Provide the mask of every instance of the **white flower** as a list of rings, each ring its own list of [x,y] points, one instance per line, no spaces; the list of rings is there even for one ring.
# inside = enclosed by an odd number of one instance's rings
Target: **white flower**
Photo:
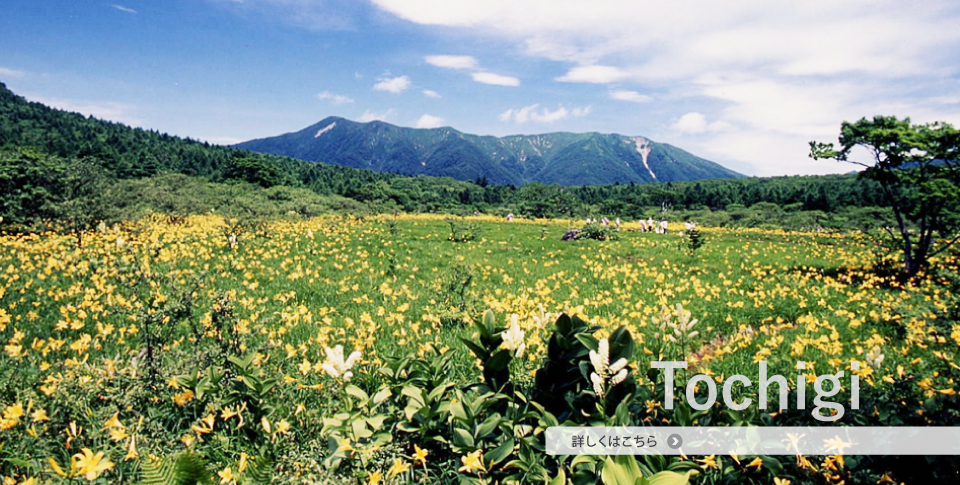
[[[610,387],[614,386],[624,381],[628,375],[628,371],[624,368],[615,374],[610,380]]]
[[[332,349],[326,346],[325,351],[327,358],[321,367],[328,375],[334,378],[342,378],[345,382],[350,380],[354,374],[350,370],[362,355],[360,351],[353,351],[346,360],[344,360],[343,349],[342,345],[337,345]]]
[[[652,323],[660,330],[654,333],[654,335],[659,340],[665,333],[666,328],[672,326],[672,313],[666,305],[662,305],[660,315],[651,317]]]
[[[886,356],[881,352],[880,346],[874,346],[871,350],[866,357],[867,362],[875,369],[879,368]]]
[[[520,329],[518,322],[518,316],[514,313],[511,317],[511,325],[508,329],[501,333],[502,343],[502,348],[508,350],[515,351],[515,357],[519,358],[523,355],[525,348],[524,338],[525,332]]]
[[[590,374],[590,378],[593,385],[593,389],[597,396],[603,398],[606,388],[614,386],[624,381],[628,375],[628,371],[626,367],[628,363],[627,359],[623,358],[619,359],[612,365],[609,364],[609,344],[608,339],[604,338],[599,341],[598,351],[590,350],[589,357],[595,372]]]
[[[122,237],[118,237],[116,241],[116,247],[118,248],[122,248],[125,243],[125,241]]]
[[[684,336],[688,339],[692,338],[698,335],[699,331],[691,331],[694,326],[698,323],[697,319],[691,319],[692,314],[683,308],[679,302],[676,306],[676,310],[677,322],[670,321],[668,324],[673,330],[673,335],[668,337],[672,342],[676,342],[676,337],[680,337]]]
[[[603,397],[604,393],[604,389],[603,382],[602,378],[595,373],[591,373],[590,377],[593,384],[593,389],[595,393],[596,393],[598,397]]]

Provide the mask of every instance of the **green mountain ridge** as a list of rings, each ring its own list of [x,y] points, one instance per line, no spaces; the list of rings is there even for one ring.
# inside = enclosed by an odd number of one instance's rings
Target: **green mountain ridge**
[[[241,143],[234,147],[262,153],[285,156],[298,159],[408,175],[446,176],[461,180],[485,179],[492,184],[521,185],[532,182],[577,186],[619,183],[673,182],[720,178],[743,178],[743,175],[670,145],[653,142],[645,137],[614,134],[557,132],[536,135],[484,136],[467,134],[449,127],[425,129],[401,127],[380,121],[361,123],[338,117],[329,117],[300,131]]]

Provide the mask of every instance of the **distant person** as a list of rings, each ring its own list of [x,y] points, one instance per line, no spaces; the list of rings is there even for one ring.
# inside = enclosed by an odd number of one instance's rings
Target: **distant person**
[[[647,225],[645,220],[641,219],[639,220],[640,230],[642,233],[646,233],[648,230]]]
[[[654,220],[650,216],[647,221],[648,232],[649,231],[659,232],[659,231],[654,225]]]
[[[621,222],[619,217],[617,217],[615,222],[616,226],[616,230],[619,231],[620,231]]]
[[[609,224],[609,219],[605,217],[605,218],[602,219],[602,225],[606,226],[607,225]]]
[[[514,214],[512,213],[508,213],[507,217],[507,221],[510,222],[512,222],[514,218]]]
[[[696,226],[697,225],[693,222],[685,222],[685,227],[687,231],[691,231],[695,230]]]
[[[589,217],[586,217],[586,224],[590,224],[592,221],[591,217],[587,216]]]
[[[667,234],[668,230],[668,224],[666,220],[662,218],[660,225],[661,230],[661,234]]]

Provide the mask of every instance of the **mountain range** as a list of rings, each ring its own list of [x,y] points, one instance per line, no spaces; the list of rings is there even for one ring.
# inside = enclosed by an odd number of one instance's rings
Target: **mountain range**
[[[561,132],[535,135],[515,135],[500,137],[466,134],[449,127],[422,129],[401,127],[380,121],[361,123],[338,117],[329,117],[300,131],[236,144],[237,148],[306,160],[408,175],[448,176],[460,180],[485,180],[492,184],[520,185],[531,182],[567,185],[581,185],[685,181],[721,178],[742,178],[741,174],[668,144],[654,142],[644,137],[614,134]]]

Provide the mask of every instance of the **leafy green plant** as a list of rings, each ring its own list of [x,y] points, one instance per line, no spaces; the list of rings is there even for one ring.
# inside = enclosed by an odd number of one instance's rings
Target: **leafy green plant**
[[[207,462],[194,453],[187,451],[179,454],[172,458],[155,460],[149,459],[141,460],[140,465],[141,479],[139,485],[197,485],[213,483],[213,478],[207,467]]]
[[[604,241],[609,240],[615,240],[619,237],[617,233],[608,226],[605,226],[598,223],[591,223],[585,225],[577,236],[577,239],[588,239]]]
[[[695,227],[684,232],[681,244],[684,250],[691,256],[695,255],[700,248],[704,246],[705,241],[701,232]]]
[[[327,467],[336,468],[345,460],[359,459],[361,466],[366,466],[374,453],[393,439],[390,426],[386,426],[389,416],[381,412],[381,405],[393,395],[388,387],[384,387],[372,396],[353,384],[347,384],[343,389],[343,403],[340,411],[332,416],[324,417],[321,434],[327,437],[329,455],[325,462]]]
[[[479,223],[474,221],[468,221],[463,219],[447,218],[446,221],[450,227],[450,234],[447,240],[454,242],[469,242],[479,239],[481,229]]]

